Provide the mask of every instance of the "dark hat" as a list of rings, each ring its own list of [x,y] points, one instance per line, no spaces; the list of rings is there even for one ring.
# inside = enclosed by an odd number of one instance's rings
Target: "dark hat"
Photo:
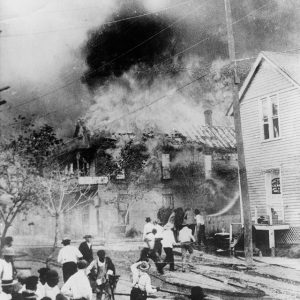
[[[70,242],[72,240],[68,237],[64,237],[62,240],[62,243],[66,242]]]
[[[36,276],[28,276],[30,277],[26,278],[25,283],[26,289],[31,290],[35,290],[38,282],[38,277]]]
[[[195,286],[191,288],[191,299],[194,300],[198,300],[205,299],[205,296],[203,290],[200,286]]]
[[[88,234],[83,237],[84,238],[92,238],[92,235]]]
[[[77,265],[78,269],[85,269],[86,268],[88,264],[86,260],[82,259],[78,261]]]
[[[148,222],[152,221],[151,220],[151,218],[150,217],[146,217],[145,221]]]

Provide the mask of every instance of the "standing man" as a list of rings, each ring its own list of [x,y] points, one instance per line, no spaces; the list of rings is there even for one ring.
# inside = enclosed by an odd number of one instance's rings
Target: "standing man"
[[[179,237],[178,238],[180,243],[182,255],[182,272],[185,272],[187,264],[186,263],[188,252],[189,254],[189,264],[193,263],[192,262],[193,255],[193,251],[192,242],[195,242],[195,239],[192,233],[192,230],[186,225],[180,230],[179,235]]]
[[[196,234],[198,245],[200,246],[203,241],[204,246],[206,244],[205,229],[205,225],[203,213],[203,209],[202,211],[201,209],[202,215],[198,209],[195,209],[195,213],[196,227]]]
[[[86,261],[88,265],[93,261],[93,257],[92,242],[92,236],[90,235],[86,235],[83,237],[85,240],[85,241],[81,243],[79,247],[79,251],[80,251],[82,255],[84,260]]]
[[[18,282],[14,280],[14,278],[13,257],[15,256],[15,253],[12,247],[7,247],[2,250],[3,259],[0,259],[0,276],[3,293],[4,292],[8,294],[11,294],[13,289],[13,285],[14,285]]]
[[[130,296],[130,300],[146,300],[148,294],[155,293],[160,289],[158,288],[153,288],[151,284],[151,279],[148,273],[148,272],[150,268],[150,264],[147,262],[143,261],[133,264],[131,267],[133,281],[132,288]]]
[[[86,270],[87,276],[91,271],[95,277],[96,285],[96,290],[97,300],[101,300],[104,293],[104,300],[109,300],[113,299],[113,295],[115,287],[115,267],[112,261],[106,254],[104,250],[99,250],[97,253],[97,258],[93,260]]]
[[[92,291],[89,280],[85,272],[85,270],[87,266],[87,261],[83,260],[81,260],[77,263],[78,271],[74,274],[72,275],[62,287],[61,289],[61,293],[66,296],[71,298],[72,299],[81,299],[92,300]]]
[[[64,238],[62,241],[63,247],[59,252],[57,262],[58,260],[58,263],[62,264],[64,283],[68,280],[70,276],[77,272],[77,261],[82,258],[82,254],[81,253],[75,246],[71,246],[70,244],[71,240],[70,238]]]
[[[162,265],[160,261],[160,258],[156,251],[155,246],[155,236],[157,232],[157,231],[154,227],[151,232],[147,234],[146,235],[144,239],[144,247],[141,251],[141,253],[139,261],[148,261],[148,258],[151,258],[154,262],[156,266],[157,270],[160,274],[163,274],[162,268]]]
[[[166,224],[164,227],[164,229],[162,235],[162,245],[164,250],[166,254],[166,256],[162,265],[161,269],[163,269],[168,263],[170,266],[170,271],[174,271],[174,260],[173,247],[176,243],[173,231],[172,232],[172,227],[170,224]]]

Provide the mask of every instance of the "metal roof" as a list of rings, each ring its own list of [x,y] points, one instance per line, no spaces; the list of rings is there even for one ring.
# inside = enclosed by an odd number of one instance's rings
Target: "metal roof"
[[[188,141],[195,142],[199,143],[208,148],[214,150],[219,150],[229,152],[236,152],[236,146],[235,131],[233,127],[214,126],[194,125],[188,128],[176,129],[176,132],[178,132],[188,139]]]

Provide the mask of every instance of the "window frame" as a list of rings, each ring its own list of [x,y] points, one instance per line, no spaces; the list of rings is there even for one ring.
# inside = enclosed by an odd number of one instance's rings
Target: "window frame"
[[[262,97],[261,96],[258,102],[259,104],[260,117],[259,122],[261,137],[261,141],[263,142],[267,142],[281,139],[282,137],[281,123],[280,120],[281,120],[280,115],[280,107],[279,94],[277,93],[273,93]],[[278,121],[279,135],[276,137],[274,137],[274,124],[273,120],[277,118],[273,116],[272,97],[273,99],[274,96],[277,101],[277,117]],[[263,105],[263,101],[267,100],[268,121],[268,123],[264,123]],[[269,125],[268,131],[269,133],[269,138],[267,139],[265,138],[264,125],[267,124]]]

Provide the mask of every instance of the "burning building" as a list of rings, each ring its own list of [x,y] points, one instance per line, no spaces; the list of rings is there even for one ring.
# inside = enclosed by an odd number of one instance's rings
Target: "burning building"
[[[225,207],[233,198],[238,189],[235,137],[233,127],[212,126],[211,111],[205,111],[206,124],[178,130],[168,134],[149,132],[139,135],[130,133],[126,134],[109,134],[105,133],[89,136],[83,124],[79,122],[76,129],[76,135],[73,140],[73,145],[66,145],[60,157],[66,172],[78,174],[80,182],[84,185],[94,185],[98,192],[90,206],[85,211],[81,212],[83,229],[98,236],[105,236],[114,231],[124,232],[133,227],[140,231],[143,226],[146,215],[156,220],[158,210],[162,207],[173,209],[177,207],[203,208],[209,213],[214,213]]]

